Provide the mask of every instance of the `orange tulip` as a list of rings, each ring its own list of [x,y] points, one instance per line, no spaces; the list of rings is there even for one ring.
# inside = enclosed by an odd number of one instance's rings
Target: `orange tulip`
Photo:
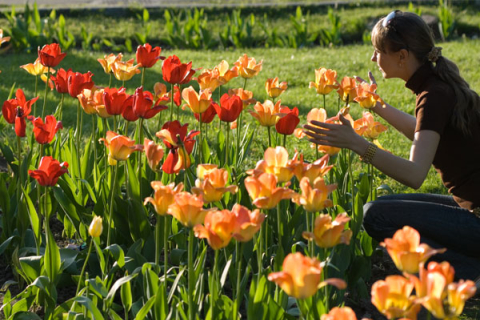
[[[307,177],[310,183],[313,184],[316,178],[320,177],[324,177],[328,171],[333,168],[333,165],[328,165],[330,157],[327,153],[322,158],[318,159],[312,163],[305,163],[303,160],[303,155],[295,155],[295,156],[290,165],[290,166],[294,168],[294,173],[298,180],[302,181],[302,178]]]
[[[412,274],[418,272],[420,264],[424,262],[435,254],[444,252],[446,249],[439,249],[437,250],[433,249],[426,244],[420,244],[420,236],[417,230],[408,226],[406,226],[401,229],[397,230],[392,238],[388,238],[380,244],[385,247],[396,266],[400,270]]]
[[[289,164],[288,156],[288,152],[285,148],[281,146],[277,146],[276,148],[267,148],[264,153],[264,159],[258,162],[255,169],[256,171],[269,173],[275,175],[279,183],[290,181],[293,176],[293,168]]]
[[[315,219],[315,224],[313,232],[314,233],[306,232],[303,233],[303,237],[309,240],[314,240],[317,245],[322,248],[331,248],[341,243],[347,244],[348,245],[352,236],[352,230],[345,230],[345,226],[350,220],[346,213],[342,213],[337,216],[333,222],[331,216],[327,214],[322,214]]]
[[[337,77],[337,72],[333,70],[324,68],[323,67],[315,70],[315,82],[310,82],[309,88],[315,88],[318,94],[327,95],[333,90],[339,89],[339,85],[336,79]]]
[[[203,224],[206,214],[212,210],[207,210],[203,209],[204,202],[202,196],[193,195],[187,192],[180,192],[175,194],[174,198],[174,202],[168,207],[167,213],[174,217],[186,227],[191,228],[199,224]]]
[[[239,58],[235,64],[239,74],[242,78],[248,79],[252,78],[257,75],[261,71],[262,67],[263,60],[262,60],[257,64],[255,58],[250,58],[245,54]]]
[[[261,213],[258,209],[251,211],[247,208],[237,203],[232,209],[232,211],[235,216],[235,228],[233,236],[237,241],[243,242],[247,242],[251,240],[256,233],[260,230],[261,226],[265,219],[265,215]]]
[[[11,38],[9,37],[3,37],[3,31],[4,30],[0,29],[0,45],[9,41],[10,41]]]
[[[122,161],[127,160],[131,153],[143,150],[143,145],[135,145],[135,141],[129,139],[129,138],[111,131],[107,131],[106,138],[100,138],[99,141],[103,141],[105,145],[109,150],[108,159],[109,165],[116,165],[117,161]]]
[[[33,64],[31,63],[20,66],[20,68],[24,69],[25,70],[30,74],[36,76],[45,74],[49,71],[47,70],[50,69],[50,73],[54,75],[55,71],[53,68],[49,68],[42,65],[39,58],[37,58]]]
[[[283,82],[279,83],[279,81],[278,77],[276,77],[272,79],[271,78],[267,79],[265,83],[265,88],[267,93],[270,97],[274,99],[281,95],[287,88],[288,87],[287,82]]]
[[[325,314],[321,316],[321,320],[357,320],[355,313],[352,309],[346,306],[344,307],[336,307],[332,308],[328,314]]]
[[[364,112],[362,118],[354,121],[353,127],[358,134],[368,138],[372,140],[376,140],[380,134],[388,129],[387,127],[383,125],[379,122],[375,122],[372,114],[368,112]]]
[[[200,89],[200,90],[204,90],[208,89],[212,91],[213,92],[217,88],[222,85],[221,81],[218,76],[219,76],[218,71],[209,69],[205,69],[197,78],[193,78],[198,82]]]
[[[229,96],[234,95],[235,95],[239,96],[242,101],[243,105],[243,109],[245,109],[248,105],[253,104],[257,101],[254,99],[253,98],[253,92],[246,90],[241,89],[243,88],[239,88],[237,89],[229,89],[228,94]]]
[[[293,191],[287,188],[277,187],[277,179],[275,175],[267,173],[262,173],[257,176],[251,176],[247,177],[244,181],[246,189],[253,201],[253,204],[259,208],[264,209],[270,209],[275,207],[280,201],[284,199],[288,199],[292,198],[294,194]]]
[[[156,172],[160,170],[160,164],[163,158],[164,154],[164,150],[162,146],[156,144],[152,141],[146,138],[144,140],[144,148],[147,161],[151,169]]]
[[[476,293],[475,282],[469,280],[465,281],[461,280],[457,283],[453,283],[454,274],[454,270],[448,262],[436,263],[438,262],[430,262],[427,269],[423,268],[423,264],[421,265],[418,278],[413,275],[406,274],[407,277],[411,278],[415,285],[416,294],[419,302],[437,318],[444,319],[456,319],[462,312],[466,301]]]
[[[386,277],[386,279],[375,282],[371,291],[371,301],[381,313],[385,315],[387,318],[392,319],[403,317],[413,320],[417,320],[417,314],[421,308],[420,304],[415,303],[415,296],[411,295],[414,287],[413,283],[404,277],[396,275]]]
[[[353,101],[356,96],[356,86],[357,84],[355,78],[345,77],[344,77],[340,83],[339,88],[337,91],[339,95],[341,100],[347,102],[347,103]]]
[[[332,201],[328,198],[328,194],[335,190],[337,186],[336,184],[326,185],[324,180],[320,177],[316,178],[313,184],[313,188],[310,183],[308,178],[304,177],[300,182],[301,195],[298,195],[292,199],[296,203],[303,206],[306,211],[311,212],[320,212],[325,208],[329,207],[333,205]]]
[[[157,101],[156,104],[160,104],[164,105],[168,103],[170,101],[171,97],[171,92],[168,92],[165,84],[158,82],[154,84],[154,99]]]
[[[199,95],[191,85],[190,87],[183,89],[182,94],[183,99],[187,102],[188,107],[195,113],[203,113],[207,110],[210,105],[212,101],[211,97],[213,92],[209,89],[202,90]]]
[[[183,183],[179,183],[176,187],[174,182],[168,185],[163,185],[163,183],[159,181],[152,181],[151,186],[154,190],[154,196],[145,198],[144,205],[150,202],[154,207],[157,214],[163,216],[167,215],[168,207],[174,203],[174,196],[178,193],[183,189]]]
[[[321,283],[321,275],[322,269],[320,261],[314,258],[305,257],[300,252],[288,254],[285,258],[282,267],[283,271],[279,272],[271,273],[268,276],[268,280],[274,282],[282,288],[288,295],[298,299],[303,299],[308,298],[315,294],[320,287],[326,284],[331,284],[336,286],[341,289],[346,287],[346,283],[340,279],[328,279]]]
[[[117,62],[122,61],[123,55],[124,54],[120,53],[116,56],[112,53],[104,56],[104,59],[97,59],[97,61],[101,64],[103,69],[104,69],[105,73],[109,74],[113,72],[112,68],[116,61]]]
[[[198,179],[200,179],[200,181],[203,181],[208,173],[209,173],[213,170],[217,169],[218,167],[218,165],[214,164],[198,164],[196,170],[196,174]]]
[[[222,86],[223,85],[227,83],[232,79],[236,77],[238,77],[238,68],[235,66],[231,68],[230,68],[228,63],[224,60],[223,60],[213,69],[218,71],[218,78]]]
[[[197,179],[195,183],[195,187],[191,188],[192,193],[203,196],[204,203],[209,203],[213,202],[220,201],[225,193],[229,192],[233,194],[237,193],[238,187],[236,186],[226,186],[228,179],[228,174],[227,170],[223,169],[213,169],[204,174],[204,180]]]
[[[266,101],[262,104],[258,101],[254,107],[256,112],[250,111],[250,114],[259,121],[260,125],[268,127],[275,125],[278,119],[278,115],[280,112],[281,105],[281,101],[279,100],[274,104],[269,100],[264,100]]]
[[[359,103],[362,108],[368,109],[372,108],[376,106],[377,102],[380,102],[383,106],[385,104],[378,94],[375,93],[377,87],[375,83],[371,85],[365,82],[363,82],[356,87],[356,96],[353,100]]]
[[[134,75],[140,73],[141,71],[137,68],[141,67],[138,64],[134,66],[134,59],[131,59],[125,62],[123,61],[115,61],[111,66],[112,71],[116,79],[122,81],[127,81],[131,79]]]
[[[88,114],[97,114],[103,118],[107,118],[112,116],[108,112],[105,106],[103,97],[104,95],[104,89],[99,89],[95,88],[89,89],[83,89],[81,93],[77,97],[83,110]]]
[[[218,250],[227,246],[230,242],[234,231],[235,223],[235,215],[231,211],[227,210],[223,210],[221,211],[211,211],[206,214],[204,222],[204,226],[199,224],[194,227],[195,236],[199,238],[203,238],[207,240],[209,244],[214,250]]]

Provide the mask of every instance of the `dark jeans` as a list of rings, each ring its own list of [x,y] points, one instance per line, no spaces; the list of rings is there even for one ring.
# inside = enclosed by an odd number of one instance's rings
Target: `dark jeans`
[[[399,194],[380,197],[375,201],[364,204],[364,226],[367,232],[371,237],[380,242],[387,238],[392,238],[395,232],[407,225],[417,230],[421,237],[421,243],[425,243],[434,248],[447,248],[446,253],[434,255],[429,261],[447,261],[455,268],[455,279],[468,279],[473,280],[480,275],[480,219],[472,213],[458,206],[451,196],[428,194]]]

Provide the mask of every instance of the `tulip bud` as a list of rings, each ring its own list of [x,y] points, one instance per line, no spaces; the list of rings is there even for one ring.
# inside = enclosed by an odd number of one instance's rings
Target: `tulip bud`
[[[92,221],[89,227],[89,234],[93,237],[99,237],[101,234],[103,230],[103,226],[102,224],[103,220],[101,217],[97,216],[95,216]]]

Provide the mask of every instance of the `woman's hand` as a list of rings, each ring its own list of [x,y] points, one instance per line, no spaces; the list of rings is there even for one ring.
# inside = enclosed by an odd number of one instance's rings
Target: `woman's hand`
[[[330,146],[341,148],[346,148],[355,151],[355,146],[360,145],[359,140],[365,140],[357,134],[352,127],[349,120],[346,119],[340,112],[338,116],[342,124],[329,123],[314,121],[304,126],[304,133],[309,137],[309,141],[315,144]]]
[[[376,84],[376,81],[371,71],[370,72],[369,70],[368,75],[370,82],[371,85]],[[363,82],[367,82],[364,79],[358,76],[354,76],[355,79],[361,83]]]

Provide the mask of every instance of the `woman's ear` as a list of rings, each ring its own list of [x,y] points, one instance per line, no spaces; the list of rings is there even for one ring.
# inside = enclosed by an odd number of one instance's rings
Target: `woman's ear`
[[[410,52],[409,51],[405,49],[402,49],[398,51],[398,56],[401,63],[405,63],[405,62],[409,57]]]

